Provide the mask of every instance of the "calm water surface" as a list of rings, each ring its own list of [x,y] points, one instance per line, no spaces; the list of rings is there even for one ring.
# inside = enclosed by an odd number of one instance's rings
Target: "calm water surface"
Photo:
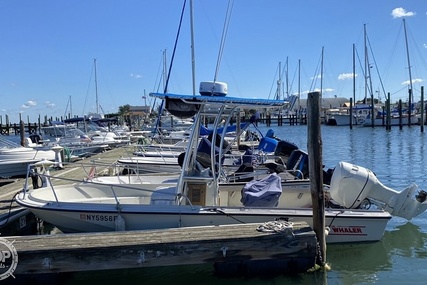
[[[393,218],[389,223],[382,241],[368,244],[328,245],[327,252],[327,261],[331,266],[331,270],[325,274],[315,273],[290,277],[284,276],[253,278],[237,278],[225,279],[214,276],[211,266],[187,266],[168,268],[147,268],[135,270],[123,270],[89,273],[82,272],[60,281],[63,284],[108,284],[171,284],[326,284],[424,284],[427,279],[427,212],[409,222],[400,218]],[[426,166],[426,155],[425,144],[427,133],[421,133],[419,126],[405,127],[401,130],[394,126],[390,132],[382,128],[355,127],[352,131],[348,127],[322,126],[323,164],[328,168],[332,168],[340,161],[347,161],[371,169],[383,184],[397,190],[401,190],[410,184],[415,183],[422,189],[427,189]],[[301,149],[307,149],[307,126],[288,126],[276,127],[272,126],[277,137],[296,143]],[[262,126],[258,127],[264,134],[269,128]]]

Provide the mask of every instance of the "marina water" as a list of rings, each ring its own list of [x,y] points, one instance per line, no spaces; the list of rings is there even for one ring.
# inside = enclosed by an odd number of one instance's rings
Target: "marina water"
[[[332,269],[324,274],[310,273],[294,276],[275,276],[222,278],[215,276],[211,265],[173,267],[91,272],[81,272],[62,278],[58,276],[60,284],[169,284],[276,284],[423,284],[427,279],[427,212],[409,221],[399,218],[392,218],[389,222],[383,238],[380,242],[357,244],[333,244],[327,246],[327,261]],[[348,127],[322,126],[321,131],[322,136],[323,162],[326,168],[332,168],[340,161],[345,161],[371,169],[382,183],[396,190],[401,190],[414,182],[422,189],[427,190],[427,150],[425,144],[427,140],[427,131],[421,133],[420,126],[393,127],[389,132],[381,127],[354,127],[351,131]],[[259,129],[264,135],[271,127],[277,137],[295,143],[302,149],[307,150],[307,126],[271,126],[259,125]]]

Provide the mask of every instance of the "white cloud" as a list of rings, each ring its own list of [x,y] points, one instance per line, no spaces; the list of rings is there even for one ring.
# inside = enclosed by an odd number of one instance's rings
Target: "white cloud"
[[[417,13],[413,12],[407,12],[404,8],[400,7],[398,8],[393,9],[391,14],[393,17],[394,18],[408,17],[413,16]]]
[[[424,81],[423,79],[412,79],[412,83],[414,84],[415,83],[420,83]],[[410,83],[410,81],[408,80],[403,82],[402,81],[401,85],[409,85]]]
[[[37,104],[37,102],[32,100],[30,100],[25,103],[25,104],[29,106],[36,106]]]
[[[424,48],[427,48],[427,44],[423,43],[425,44],[423,44]]]
[[[26,102],[22,105],[21,106],[20,108],[23,109],[27,109],[29,108],[37,105],[37,102],[32,100],[30,100]]]
[[[131,73],[130,76],[134,78],[138,78],[136,79],[141,78],[144,76],[137,74],[135,74]]]
[[[46,101],[45,104],[47,108],[51,108],[50,109],[55,107],[56,105],[56,104],[49,101]]]
[[[358,76],[357,74],[351,73],[343,73],[339,75],[338,78],[340,80],[344,80],[351,79]]]

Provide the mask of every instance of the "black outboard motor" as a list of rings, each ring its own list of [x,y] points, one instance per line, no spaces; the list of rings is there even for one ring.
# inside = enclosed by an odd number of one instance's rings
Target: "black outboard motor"
[[[299,149],[293,151],[292,152],[288,159],[286,163],[286,169],[294,174],[295,177],[301,179],[308,178],[309,176],[309,172],[308,155],[307,153]]]
[[[287,158],[290,156],[293,151],[298,149],[297,145],[293,143],[284,140],[280,140],[282,141],[279,141],[274,154],[275,156],[279,156]]]
[[[41,140],[41,136],[37,134],[31,134],[29,137],[32,143],[34,143],[39,144]]]

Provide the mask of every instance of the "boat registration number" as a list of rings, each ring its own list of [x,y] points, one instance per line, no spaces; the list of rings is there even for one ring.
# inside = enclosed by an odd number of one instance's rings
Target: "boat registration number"
[[[93,221],[110,222],[114,222],[117,218],[119,216],[115,215],[107,215],[89,214],[85,214],[81,213],[80,215],[80,219],[83,220]]]

